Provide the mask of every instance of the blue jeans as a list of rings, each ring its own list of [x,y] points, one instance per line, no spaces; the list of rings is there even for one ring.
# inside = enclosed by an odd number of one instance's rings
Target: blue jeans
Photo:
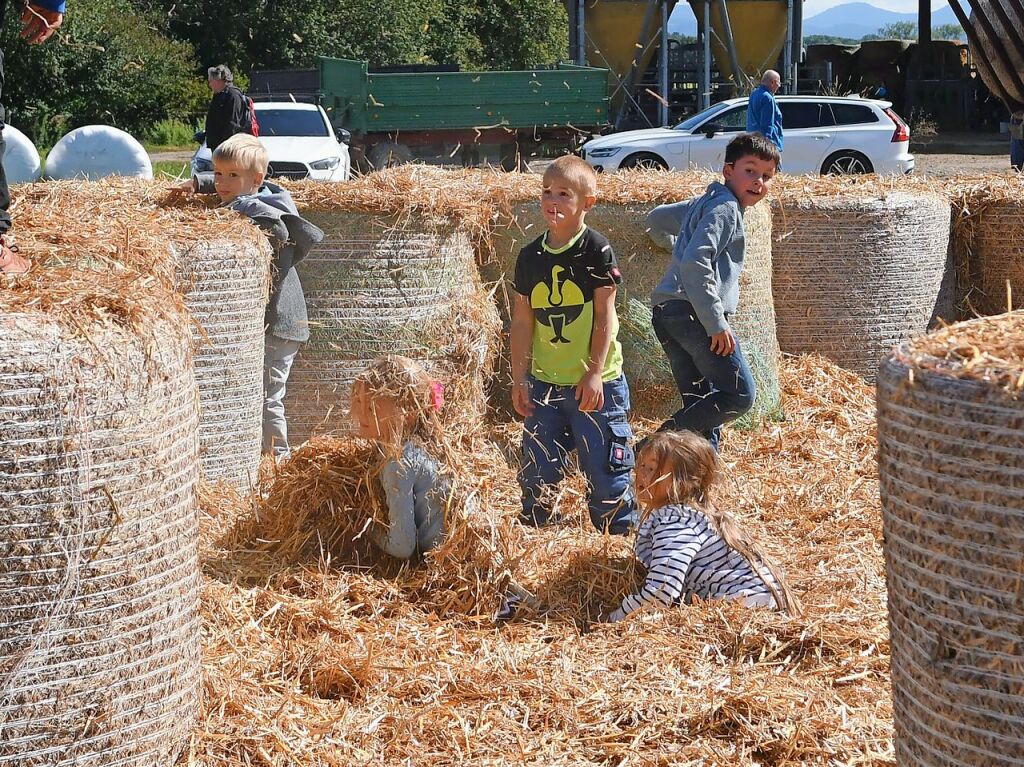
[[[530,391],[535,411],[524,423],[521,466],[519,472],[523,509],[520,519],[525,524],[541,526],[550,521],[559,483],[563,480],[568,456],[575,449],[588,484],[588,505],[591,521],[597,529],[615,534],[626,534],[636,522],[636,500],[631,478],[635,458],[631,445],[632,432],[626,415],[630,405],[628,387],[624,377],[604,383],[604,406],[600,411],[580,412],[574,386],[558,386],[530,378]]]
[[[1010,156],[1011,166],[1018,171],[1024,171],[1024,140],[1015,138],[1010,138]]]
[[[672,300],[654,307],[652,322],[657,337],[668,358],[683,406],[661,426],[660,430],[689,430],[703,435],[718,450],[721,425],[740,417],[753,406],[755,398],[755,383],[738,341],[734,352],[727,356],[718,355],[710,349],[711,339],[688,301]]]

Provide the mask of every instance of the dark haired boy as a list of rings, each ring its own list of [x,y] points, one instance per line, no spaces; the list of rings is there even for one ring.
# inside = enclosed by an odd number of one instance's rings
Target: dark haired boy
[[[652,240],[673,247],[671,264],[652,294],[654,329],[670,364],[682,401],[681,406],[659,429],[688,430],[704,435],[717,450],[721,426],[747,412],[755,401],[755,385],[747,362],[729,324],[729,316],[736,311],[745,246],[743,212],[766,196],[781,159],[776,146],[759,134],[744,133],[733,139],[727,147],[723,169],[724,183],[712,182],[703,195],[686,202],[660,206],[649,214],[647,224]]]

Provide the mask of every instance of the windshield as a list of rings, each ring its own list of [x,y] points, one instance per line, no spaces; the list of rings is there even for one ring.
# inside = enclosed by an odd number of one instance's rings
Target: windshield
[[[325,137],[331,135],[326,124],[318,110],[259,109],[256,114],[260,136]]]
[[[692,130],[709,118],[720,113],[730,106],[724,102],[720,102],[703,111],[692,116],[674,127],[675,130]]]

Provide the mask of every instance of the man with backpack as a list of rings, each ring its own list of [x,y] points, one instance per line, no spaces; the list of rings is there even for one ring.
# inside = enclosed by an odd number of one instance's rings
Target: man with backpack
[[[232,72],[225,64],[208,68],[208,84],[214,94],[207,112],[205,128],[206,144],[212,153],[223,141],[238,133],[256,134],[254,112],[251,100],[247,97],[234,85]]]

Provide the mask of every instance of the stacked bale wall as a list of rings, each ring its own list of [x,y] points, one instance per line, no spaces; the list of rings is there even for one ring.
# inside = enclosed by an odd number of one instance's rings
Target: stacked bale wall
[[[0,764],[13,767],[129,765],[141,767],[172,764],[186,745],[198,712],[200,677],[197,481],[197,405],[188,322],[174,295],[154,287],[152,279],[62,271],[34,276],[32,284],[0,293],[0,418],[5,443],[0,455],[0,727]]]
[[[192,326],[197,380],[200,396],[201,469],[208,482],[226,482],[245,492],[253,486],[260,459],[263,388],[264,317],[270,279],[271,250],[265,236],[249,220],[233,211],[209,209],[204,200],[167,199],[166,184],[122,179],[95,183],[63,182],[19,188],[19,242],[38,266],[84,265],[118,272],[127,268],[166,281],[182,296],[195,321]]]
[[[897,764],[948,767],[955,765],[1024,765],[1024,718],[1024,608],[1021,601],[1021,551],[1024,546],[1024,404],[1021,387],[1024,376],[1024,312],[958,324],[901,347],[882,363],[878,377],[879,460],[892,651],[892,678],[896,733]]]
[[[874,381],[880,358],[896,344],[926,330],[933,316],[946,270],[950,232],[950,203],[945,196],[915,190],[874,194],[856,188],[851,191],[828,194],[796,192],[776,201],[773,254],[773,282],[779,342],[783,352],[797,354],[811,352],[823,354],[848,369]]]
[[[298,267],[306,297],[311,333],[309,341],[301,347],[287,384],[286,403],[290,440],[297,443],[316,435],[348,432],[348,402],[351,383],[378,355],[401,354],[420,361],[447,386],[447,406],[478,417],[485,411],[483,380],[496,338],[494,304],[483,289],[475,263],[475,250],[465,232],[441,219],[417,217],[405,218],[341,212],[307,211],[305,217],[325,231],[325,238]]]

